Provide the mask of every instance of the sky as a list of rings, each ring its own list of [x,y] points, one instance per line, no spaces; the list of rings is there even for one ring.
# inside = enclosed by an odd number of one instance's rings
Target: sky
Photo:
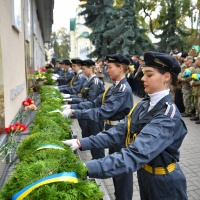
[[[53,22],[52,31],[57,31],[59,28],[64,27],[69,31],[69,28],[70,18],[72,18],[76,16],[76,8],[79,2],[79,0],[54,0],[54,5],[53,18]]]

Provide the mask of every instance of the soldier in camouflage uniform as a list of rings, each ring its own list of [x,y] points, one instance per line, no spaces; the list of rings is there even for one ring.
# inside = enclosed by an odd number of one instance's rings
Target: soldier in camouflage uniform
[[[194,71],[195,69],[193,65],[193,58],[192,56],[188,56],[185,61],[186,68],[185,71],[183,67],[181,70],[181,73],[179,75],[179,82],[180,80],[182,85],[183,101],[185,109],[185,113],[182,114],[182,117],[191,117],[192,108],[191,103],[192,89],[190,85],[190,81],[192,80],[191,75]],[[189,69],[189,75],[187,72]]]
[[[192,94],[194,97],[195,114],[195,116],[191,118],[190,119],[190,120],[195,121],[196,124],[200,124],[200,80],[195,80],[193,79],[190,83],[190,84],[192,87]],[[194,73],[199,74],[200,74],[200,56],[198,56],[195,62],[195,69]]]

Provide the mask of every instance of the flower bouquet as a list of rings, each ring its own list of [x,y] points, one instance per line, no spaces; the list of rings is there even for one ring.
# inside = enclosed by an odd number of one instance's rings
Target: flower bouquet
[[[4,129],[4,133],[9,134],[8,140],[0,149],[0,154],[1,156],[4,152],[5,154],[5,156],[3,160],[1,161],[4,162],[7,157],[8,156],[12,153],[13,147],[14,149],[17,145],[17,141],[16,138],[19,133],[22,132],[26,131],[27,128],[25,124],[21,124],[17,122],[18,123],[13,124],[8,127]]]
[[[43,86],[40,91],[41,98],[40,107],[33,122],[34,126],[30,131],[30,136],[23,140],[18,147],[17,152],[18,158],[20,162],[16,165],[13,174],[1,190],[0,197],[1,200],[16,199],[21,199],[22,195],[25,200],[36,200],[40,199],[45,200],[63,199],[74,200],[99,200],[103,198],[103,192],[100,190],[98,185],[92,180],[85,180],[87,173],[87,168],[79,158],[69,148],[60,141],[71,138],[71,130],[70,128],[71,120],[63,117],[60,113],[54,112],[50,112],[60,108],[63,103],[60,99],[61,95],[59,91],[49,86]],[[76,183],[67,181],[58,180],[58,175],[68,173],[76,173],[78,180]],[[48,178],[52,176],[56,178],[57,181],[52,181]],[[44,185],[43,183],[44,178],[46,183]]]
[[[37,110],[37,108],[34,103],[34,101],[30,98],[28,98],[22,102],[22,106],[23,104],[25,106],[25,110]]]

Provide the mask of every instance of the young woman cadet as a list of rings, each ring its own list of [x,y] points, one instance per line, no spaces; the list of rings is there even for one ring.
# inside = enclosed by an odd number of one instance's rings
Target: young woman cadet
[[[78,95],[83,87],[87,82],[87,78],[83,73],[81,69],[82,64],[82,60],[78,59],[73,59],[71,60],[72,64],[72,68],[73,70],[76,74],[71,80],[69,84],[70,85],[64,85],[56,87],[54,87],[60,90],[60,92],[67,94],[71,94]]]
[[[81,97],[78,97],[74,95],[67,94],[63,94],[63,97],[67,98],[66,101],[71,104],[77,104],[81,102],[88,101],[94,101],[101,93],[102,95],[105,90],[105,88],[101,81],[99,79],[94,72],[95,68],[95,62],[91,60],[83,60],[82,63],[82,71],[87,78],[88,78],[88,82],[87,83],[81,90]]]
[[[129,61],[126,57],[120,54],[113,54],[105,57],[108,63],[108,68],[107,70],[111,79],[116,80],[116,84],[111,86],[103,95],[99,95],[95,101],[91,102],[82,102],[79,104],[72,104],[71,107],[73,109],[67,109],[63,111],[63,116],[67,117],[73,113],[76,118],[81,119],[89,119],[93,120],[97,122],[101,120],[105,120],[105,130],[107,130],[115,125],[126,116],[129,112],[133,105],[133,98],[132,91],[126,79],[125,75],[128,69]],[[113,179],[115,190],[115,196],[117,200],[127,200],[132,198],[133,186],[133,176],[132,172],[116,175]],[[118,144],[112,145],[112,143],[109,147],[109,153],[119,152],[123,146],[123,144]],[[102,147],[96,147],[99,148],[105,148],[103,144]]]
[[[180,67],[176,59],[169,55],[155,52],[148,52],[144,54],[145,66],[143,70],[144,74],[142,78],[146,92],[148,93],[150,98],[144,100],[134,107],[124,121],[119,123],[115,127],[91,137],[78,140],[68,140],[63,142],[73,150],[80,148],[83,150],[102,147],[106,148],[113,145],[125,143],[127,147],[118,152],[101,159],[89,161],[85,163],[88,168],[88,175],[92,178],[107,178],[126,173],[137,171],[140,190],[140,195],[142,200],[187,200],[186,185],[186,179],[178,163],[180,156],[179,149],[187,131],[185,124],[178,110],[175,105],[169,92],[169,85],[174,83],[180,71]]]
[[[72,63],[68,60],[63,60],[64,64],[63,66],[64,70],[61,73],[59,77],[55,77],[54,75],[53,79],[56,80],[57,80],[59,86],[64,85],[65,85],[69,84],[72,79],[75,75],[74,72],[71,67],[72,65]]]
[[[88,81],[86,85],[81,89],[81,94],[82,98],[80,97],[74,96],[76,95],[63,94],[64,97],[73,97],[69,99],[66,99],[68,102],[73,104],[88,101],[93,101],[101,94],[105,91],[104,85],[94,73],[95,66],[95,62],[91,60],[83,60],[82,63],[82,70],[84,74],[84,75],[88,77]],[[93,120],[89,119],[85,120],[86,119],[78,119],[78,121],[82,131],[82,137],[84,138],[93,135],[95,135],[103,130],[104,126],[104,123],[102,119],[97,122]],[[104,148],[99,148],[97,149],[91,149],[92,158],[95,159],[106,157],[105,156]]]

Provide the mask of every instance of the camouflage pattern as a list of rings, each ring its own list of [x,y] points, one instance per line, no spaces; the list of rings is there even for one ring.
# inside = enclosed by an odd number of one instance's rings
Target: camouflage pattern
[[[185,108],[185,113],[190,114],[191,114],[192,110],[192,104],[191,99],[192,93],[192,89],[190,85],[190,81],[192,81],[191,75],[187,77],[184,76],[186,71],[186,69],[188,69],[192,72],[190,73],[194,73],[195,69],[193,65],[191,66],[187,68],[187,67],[181,68],[182,69],[179,75],[179,80],[180,80],[182,85],[183,101]]]
[[[194,101],[195,113],[196,117],[199,117],[200,119],[200,80],[198,81],[192,81],[192,94],[194,97]],[[200,66],[196,66],[194,72],[195,73],[200,74]]]

